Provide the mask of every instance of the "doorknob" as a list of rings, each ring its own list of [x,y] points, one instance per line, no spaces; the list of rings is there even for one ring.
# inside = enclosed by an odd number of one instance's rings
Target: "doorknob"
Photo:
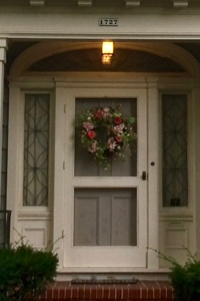
[[[147,173],[148,172],[144,171],[142,173],[141,179],[144,181],[148,180],[147,179]]]

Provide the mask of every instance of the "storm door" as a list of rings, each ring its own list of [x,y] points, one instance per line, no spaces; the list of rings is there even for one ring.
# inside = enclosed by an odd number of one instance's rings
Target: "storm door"
[[[65,167],[65,188],[64,221],[65,225],[64,252],[64,267],[79,268],[123,268],[146,267],[147,229],[147,178],[146,174],[147,166],[147,103],[146,94],[143,89],[96,89],[78,90],[67,90],[66,105],[66,138]],[[127,155],[123,161],[110,157],[110,168],[105,171],[104,167],[93,161],[91,153],[81,147],[79,137],[74,132],[74,124],[75,116],[79,116],[88,109],[99,108],[115,108],[119,106],[124,118],[134,117],[136,121],[134,125],[137,136],[137,142],[131,156]]]

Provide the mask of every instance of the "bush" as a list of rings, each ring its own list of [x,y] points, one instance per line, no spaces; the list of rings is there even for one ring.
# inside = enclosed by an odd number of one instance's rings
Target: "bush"
[[[30,300],[42,293],[48,283],[52,281],[56,275],[56,270],[58,262],[57,255],[52,253],[51,251],[43,250],[38,250],[28,245],[22,243],[20,246],[16,247],[11,246],[7,249],[0,249],[0,301],[5,301]]]
[[[195,258],[189,251],[190,250],[186,249],[187,253],[187,260],[185,264],[183,266],[178,263],[175,259],[169,256],[166,256],[158,251],[155,252],[157,252],[159,257],[171,263],[171,271],[169,276],[171,280],[172,285],[174,289],[174,292],[175,300],[180,301],[200,301],[200,261]]]

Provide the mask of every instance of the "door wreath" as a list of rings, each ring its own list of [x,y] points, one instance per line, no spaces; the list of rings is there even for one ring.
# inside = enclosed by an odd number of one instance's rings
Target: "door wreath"
[[[134,125],[136,121],[134,117],[124,117],[121,111],[121,106],[114,109],[110,107],[97,107],[95,108],[86,110],[84,113],[80,114],[77,118],[77,133],[80,139],[81,146],[89,152],[93,157],[94,161],[104,166],[104,169],[108,169],[110,166],[109,162],[111,156],[117,159],[124,159],[126,155],[131,155],[132,151],[135,149],[136,133]]]

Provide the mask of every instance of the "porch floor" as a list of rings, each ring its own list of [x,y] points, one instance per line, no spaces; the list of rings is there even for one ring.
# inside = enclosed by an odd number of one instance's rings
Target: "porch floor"
[[[139,281],[135,284],[76,284],[71,284],[71,282],[56,282],[51,284],[47,289],[43,296],[40,297],[40,300],[44,301],[69,300],[77,301],[84,300],[94,301],[101,300],[124,300],[147,301],[151,301],[155,300],[160,301],[170,301],[174,300],[173,295],[173,289],[170,283],[166,281]]]

